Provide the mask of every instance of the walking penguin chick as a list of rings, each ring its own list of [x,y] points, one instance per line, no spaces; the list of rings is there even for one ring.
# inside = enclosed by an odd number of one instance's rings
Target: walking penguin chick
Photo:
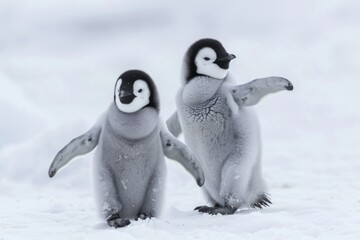
[[[57,171],[75,157],[88,153],[97,146],[94,162],[94,179],[95,189],[99,209],[109,226],[116,227],[123,227],[131,223],[129,219],[142,219],[158,216],[162,203],[166,173],[165,168],[164,155],[181,163],[195,178],[199,186],[204,185],[204,173],[196,157],[187,147],[168,132],[165,126],[159,119],[159,103],[157,90],[152,80],[146,73],[136,70],[131,70],[121,74],[116,83],[114,93],[114,101],[96,124],[86,133],[74,139],[57,154],[49,169],[49,176],[53,177]]]
[[[204,194],[213,206],[198,206],[195,210],[211,214],[232,214],[240,207],[262,208],[271,204],[261,172],[261,146],[259,126],[255,115],[249,107],[259,102],[261,98],[268,94],[283,90],[292,90],[293,86],[287,79],[279,77],[270,77],[258,79],[242,85],[232,85],[227,81],[227,77],[230,61],[236,57],[228,53],[219,41],[212,39],[203,39],[194,43],[188,50],[184,58],[183,87],[178,91],[176,99],[177,110],[167,121],[168,129],[176,136],[183,132],[187,144],[200,160],[205,173],[206,182],[203,188]]]

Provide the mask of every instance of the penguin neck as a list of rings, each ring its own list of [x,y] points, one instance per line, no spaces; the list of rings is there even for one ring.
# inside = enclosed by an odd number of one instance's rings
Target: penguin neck
[[[136,112],[132,113],[126,113],[121,111],[117,108],[115,104],[111,104],[107,116],[107,121],[113,133],[122,137],[129,139],[140,139],[146,137],[151,134],[158,125],[159,117],[159,113],[155,108],[151,107],[147,107],[143,108]]]
[[[197,76],[190,80],[183,88],[182,98],[184,103],[189,106],[196,106],[200,104],[202,104],[210,100],[214,97],[225,80],[210,78],[212,77],[202,76]]]

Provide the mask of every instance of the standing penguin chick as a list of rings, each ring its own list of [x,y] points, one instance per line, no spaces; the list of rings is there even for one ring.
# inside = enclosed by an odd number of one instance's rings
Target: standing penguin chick
[[[169,133],[159,118],[159,106],[157,90],[152,80],[146,73],[136,70],[131,70],[121,74],[116,83],[114,93],[114,101],[97,124],[84,134],[74,139],[57,154],[49,169],[49,176],[53,177],[57,171],[75,157],[90,152],[98,145],[94,161],[94,179],[95,189],[99,209],[109,225],[116,228],[130,224],[130,219],[144,218],[158,216],[162,202],[165,179],[165,168],[164,155],[181,163],[195,178],[199,186],[204,185],[204,173],[197,159],[188,148]]]
[[[194,209],[211,214],[232,214],[240,207],[262,208],[271,204],[261,172],[261,146],[259,126],[255,114],[247,107],[258,103],[261,98],[268,94],[283,90],[292,90],[293,86],[288,80],[280,77],[271,77],[254,80],[246,84],[235,86],[226,81],[230,61],[236,57],[232,54],[228,54],[220,42],[212,39],[203,39],[194,43],[188,50],[184,58],[183,87],[178,91],[176,100],[177,110],[166,122],[170,131],[177,137],[183,130],[186,143],[201,161],[205,174],[206,182],[202,190],[213,206],[200,206]]]

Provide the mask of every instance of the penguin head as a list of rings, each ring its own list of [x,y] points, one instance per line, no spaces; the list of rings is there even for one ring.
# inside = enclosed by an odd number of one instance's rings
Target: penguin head
[[[237,57],[236,56],[228,53],[220,42],[216,40],[212,39],[201,39],[190,46],[185,56],[185,62],[184,60],[185,68],[185,80],[186,82],[190,81],[193,77],[200,76],[208,76],[217,79],[224,79],[227,75],[230,61]]]
[[[133,113],[138,111],[143,108],[148,107],[152,107],[159,111],[159,106],[157,90],[154,83],[149,75],[142,71],[138,70],[129,70],[120,75],[116,82],[115,86],[114,95],[114,102],[119,110],[126,113]]]

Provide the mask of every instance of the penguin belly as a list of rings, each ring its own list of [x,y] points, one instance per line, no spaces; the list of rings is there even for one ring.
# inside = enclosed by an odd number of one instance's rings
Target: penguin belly
[[[150,135],[140,139],[128,139],[113,133],[107,129],[104,129],[107,137],[102,139],[102,143],[99,149],[101,158],[97,160],[104,166],[111,170],[113,180],[117,191],[117,195],[122,205],[120,213],[121,216],[127,218],[132,218],[136,217],[144,203],[148,190],[148,186],[153,176],[164,168],[164,161],[163,152],[159,136],[159,130],[157,127]]]
[[[204,187],[214,200],[220,202],[219,196],[221,177],[221,170],[224,162],[234,147],[234,134],[235,130],[232,120],[230,108],[227,106],[225,97],[219,96],[215,96],[202,105],[193,106],[191,107],[184,104],[179,104],[178,108],[180,111],[178,112],[181,125],[183,130],[186,143],[199,158],[203,165],[206,180]]]

